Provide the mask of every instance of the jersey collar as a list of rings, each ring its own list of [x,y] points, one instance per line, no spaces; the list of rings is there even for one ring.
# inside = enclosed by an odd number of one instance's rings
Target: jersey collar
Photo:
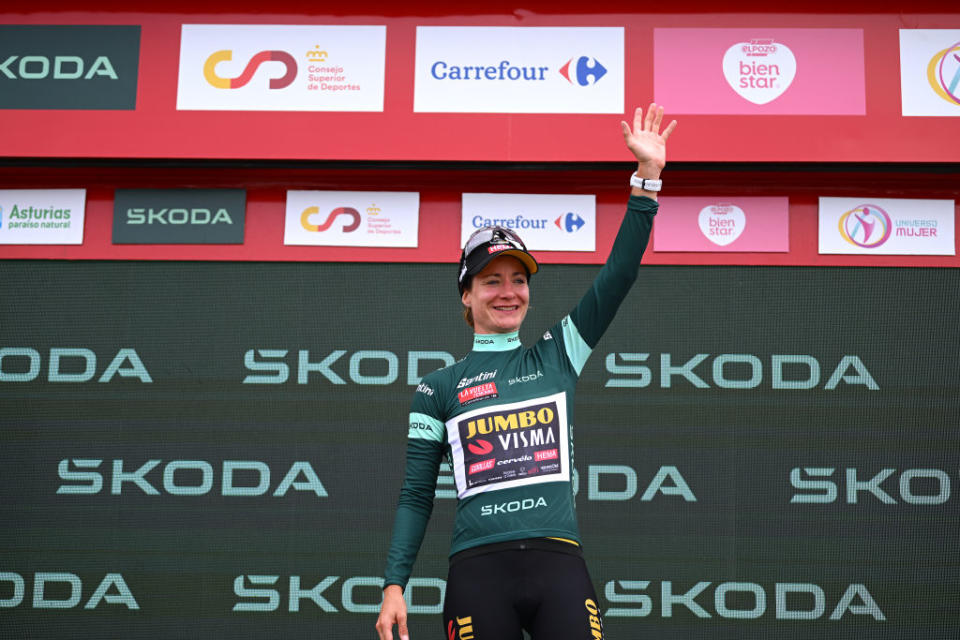
[[[474,334],[473,351],[509,351],[520,347],[521,343],[519,337],[519,331],[515,332],[502,334]]]

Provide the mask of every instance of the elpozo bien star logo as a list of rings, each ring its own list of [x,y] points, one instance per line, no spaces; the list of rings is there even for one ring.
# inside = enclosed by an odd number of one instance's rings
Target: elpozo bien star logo
[[[134,110],[136,106],[140,37],[140,26],[115,25],[0,25],[0,109]]]
[[[244,240],[246,194],[244,189],[203,189],[133,190],[120,189],[116,191],[114,205],[113,244],[242,244]]]

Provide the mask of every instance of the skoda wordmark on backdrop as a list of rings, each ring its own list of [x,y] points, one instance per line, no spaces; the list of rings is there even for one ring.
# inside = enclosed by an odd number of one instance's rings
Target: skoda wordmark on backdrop
[[[244,240],[246,194],[244,189],[179,189],[157,190],[118,189],[115,195],[113,229],[113,244],[242,244]]]
[[[136,108],[140,37],[140,26],[128,25],[0,25],[0,109],[131,110]]]

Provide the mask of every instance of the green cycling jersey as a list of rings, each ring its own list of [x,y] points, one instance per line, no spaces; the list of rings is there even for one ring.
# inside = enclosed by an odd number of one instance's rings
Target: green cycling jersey
[[[633,195],[608,259],[591,286],[568,315],[555,324],[530,348],[523,348],[517,334],[475,334],[472,351],[459,362],[424,376],[414,393],[409,418],[406,471],[397,509],[384,583],[406,586],[432,510],[439,467],[445,455],[451,462],[458,499],[450,554],[491,543],[538,537],[556,537],[580,543],[575,510],[572,479],[573,459],[573,417],[576,382],[583,367],[635,280],[658,205],[653,199]]]

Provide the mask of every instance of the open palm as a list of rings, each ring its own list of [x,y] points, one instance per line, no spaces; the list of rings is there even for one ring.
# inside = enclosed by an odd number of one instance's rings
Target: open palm
[[[671,121],[661,134],[660,129],[663,118],[663,107],[651,102],[645,115],[642,108],[636,108],[632,128],[624,121],[620,122],[627,148],[633,153],[641,167],[647,167],[657,173],[666,165],[666,142],[670,135],[677,125],[676,120]]]

